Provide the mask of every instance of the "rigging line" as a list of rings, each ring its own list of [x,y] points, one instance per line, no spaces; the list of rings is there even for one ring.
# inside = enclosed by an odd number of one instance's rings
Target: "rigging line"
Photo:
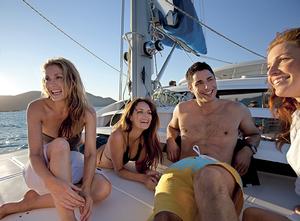
[[[204,4],[204,0],[200,0],[200,5],[201,17],[203,18],[200,18],[202,22],[205,22],[205,14],[204,7],[205,9]],[[203,33],[206,39],[206,29],[204,29],[204,33]]]
[[[236,42],[232,40],[226,36],[217,31],[200,21],[189,14],[187,13],[186,12],[167,0],[165,0],[167,3],[171,5],[179,11],[188,17],[193,20],[200,25],[204,26],[206,28],[216,34],[220,36],[228,41],[245,50],[260,57],[264,59],[266,59],[266,57],[258,53],[253,51],[253,50],[247,48]]]
[[[93,56],[105,64],[119,73],[120,73],[120,70],[119,70],[104,60],[98,56],[97,55],[82,44],[73,38],[73,37],[66,33],[66,32],[56,25],[51,21],[47,18],[40,12],[27,2],[25,1],[27,0],[22,0],[24,3],[34,11],[41,17],[45,20],[51,25],[63,34],[68,38],[79,46]],[[125,75],[124,72],[123,75]]]
[[[211,57],[202,55],[197,54],[199,53],[195,53],[192,51],[187,51],[187,49],[185,48],[178,42],[172,38],[171,38],[169,34],[165,32],[162,28],[154,26],[152,27],[157,30],[174,42],[178,44],[185,52],[193,53],[197,56],[212,60],[213,60],[224,63],[229,64],[233,64],[233,62],[231,62],[223,60],[216,58]],[[188,49],[190,49],[189,46]],[[192,48],[191,50],[193,50]]]
[[[225,63],[229,64],[233,64],[232,62],[226,61],[211,57],[202,55],[200,55],[198,56],[206,59],[207,59],[216,61]],[[190,56],[184,49],[181,45],[179,45],[183,50],[188,58],[189,58],[192,63],[194,63],[194,62]]]
[[[158,76],[158,72],[157,61],[156,54],[154,54],[154,63],[156,78]]]
[[[202,55],[198,55],[201,57],[205,58],[206,59],[215,60],[216,61],[225,63],[230,64],[235,64],[232,62],[226,61],[211,57]]]
[[[185,54],[189,59],[193,64],[194,62],[190,55],[185,51],[183,47],[179,44],[180,48],[181,47]]]

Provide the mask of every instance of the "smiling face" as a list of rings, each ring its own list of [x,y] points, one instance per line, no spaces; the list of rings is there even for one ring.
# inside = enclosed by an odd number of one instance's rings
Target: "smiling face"
[[[140,129],[144,130],[148,129],[151,123],[152,118],[152,114],[151,110],[149,106],[146,102],[139,102],[136,106],[130,118],[131,122],[132,122],[132,126]]]
[[[211,101],[216,99],[217,88],[215,76],[208,70],[204,69],[205,70],[195,72],[192,77],[192,81],[189,84],[189,88],[191,92],[195,95],[197,100],[198,100],[202,103]]]
[[[268,68],[268,80],[271,85],[275,90],[275,94],[280,97],[292,97],[300,101],[300,47],[296,43],[290,42],[284,42],[275,46],[270,50],[267,58]]]
[[[57,65],[48,65],[45,69],[44,81],[44,85],[46,92],[53,101],[57,101],[62,100],[66,98],[64,87],[64,78],[62,69]]]

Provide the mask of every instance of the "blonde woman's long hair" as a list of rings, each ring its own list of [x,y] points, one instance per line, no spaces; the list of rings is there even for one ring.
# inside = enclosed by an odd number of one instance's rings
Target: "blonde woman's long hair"
[[[43,64],[42,69],[45,73],[46,68],[52,65],[58,66],[62,71],[64,83],[64,89],[66,93],[66,101],[68,108],[68,115],[65,120],[61,124],[57,135],[67,138],[71,138],[81,133],[83,129],[84,125],[84,119],[85,111],[88,110],[89,106],[87,99],[85,90],[78,71],[72,62],[64,58],[60,57],[58,58],[53,58],[48,60]],[[43,77],[42,84],[42,97],[51,97],[46,87],[45,80]]]

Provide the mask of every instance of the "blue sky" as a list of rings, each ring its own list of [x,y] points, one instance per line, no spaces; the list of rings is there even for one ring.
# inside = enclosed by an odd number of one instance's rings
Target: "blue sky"
[[[49,57],[63,56],[71,60],[79,70],[87,92],[96,95],[118,99],[119,73],[109,67],[89,54],[50,25],[25,4],[22,0],[0,0],[0,7],[0,95],[14,95],[33,90],[40,90],[40,83],[41,77],[40,66]],[[300,27],[300,18],[299,14],[300,0],[253,0],[249,1],[231,0],[201,0],[195,0],[196,8],[200,12],[199,6],[203,5],[204,14],[200,16],[206,24],[235,41],[256,52],[265,55],[267,45],[273,38],[276,32],[292,27]],[[120,68],[120,28],[121,0],[40,0],[26,0],[30,4],[67,33],[91,50],[98,56],[116,68]],[[207,56],[236,63],[260,59],[260,58],[231,44],[209,31],[204,29],[206,38],[208,52]],[[215,67],[220,67],[226,64],[191,55],[191,61],[183,51],[177,50],[174,54],[170,63],[162,79],[162,84],[167,85],[170,79],[178,81],[183,78],[186,70],[192,63],[199,60],[205,61]],[[126,19],[125,32],[129,30],[129,0],[125,0]],[[166,55],[169,50],[167,46],[161,55]],[[128,68],[124,65],[124,72]]]

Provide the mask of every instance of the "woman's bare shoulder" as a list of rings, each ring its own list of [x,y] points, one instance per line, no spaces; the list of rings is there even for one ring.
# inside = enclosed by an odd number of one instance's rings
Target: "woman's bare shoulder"
[[[111,137],[114,139],[121,140],[123,141],[124,139],[124,131],[120,128],[115,128],[117,129],[113,130],[110,136]]]
[[[28,104],[27,111],[27,112],[34,111],[42,111],[44,110],[46,105],[47,105],[46,100],[47,102],[47,98],[40,98],[35,100],[34,100]]]
[[[96,120],[96,112],[94,108],[90,106],[88,106],[85,110],[85,116],[88,120],[89,118],[95,120]]]
[[[97,114],[96,113],[95,109],[91,106],[89,106],[86,108],[86,112],[90,112],[88,113],[95,115],[93,114]]]
[[[122,128],[117,128],[117,129],[113,131],[109,137],[108,144],[109,147],[112,151],[112,149],[117,150],[123,150],[125,147],[126,142],[124,132],[120,129]]]

